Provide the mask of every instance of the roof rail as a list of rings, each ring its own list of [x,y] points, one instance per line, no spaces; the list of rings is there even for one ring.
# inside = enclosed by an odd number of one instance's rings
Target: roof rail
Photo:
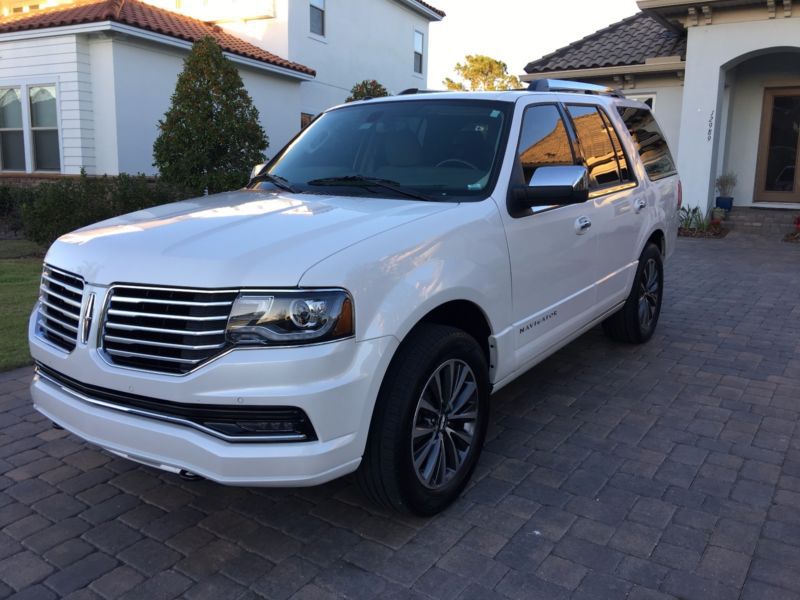
[[[411,95],[429,93],[437,93],[443,90],[435,90],[415,88],[409,88],[402,91],[397,94],[398,96],[407,95]]]
[[[546,92],[568,92],[611,96],[621,98],[625,97],[621,91],[607,86],[566,80],[546,79],[539,79],[530,83],[527,91]]]

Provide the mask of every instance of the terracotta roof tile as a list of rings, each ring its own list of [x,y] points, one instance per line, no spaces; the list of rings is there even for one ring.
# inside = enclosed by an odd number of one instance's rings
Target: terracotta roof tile
[[[686,32],[677,33],[642,12],[613,24],[569,45],[530,63],[525,68],[526,73],[540,73],[554,71],[595,68],[644,64],[647,58],[673,56],[686,57]]]
[[[224,51],[244,57],[301,73],[314,76],[316,71],[308,67],[280,57],[226,32],[217,26],[147,4],[138,0],[88,0],[80,3],[0,18],[0,33],[5,33],[108,21],[119,23],[191,42],[195,42],[207,35],[213,37]]]
[[[441,16],[443,19],[446,15],[445,12],[427,3],[422,0],[415,0],[417,3],[434,12]]]

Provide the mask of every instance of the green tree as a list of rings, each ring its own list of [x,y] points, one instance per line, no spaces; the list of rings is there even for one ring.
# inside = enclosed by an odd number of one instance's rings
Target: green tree
[[[259,122],[259,114],[250,97],[235,66],[223,56],[221,49],[212,37],[207,36],[195,43],[184,63],[184,68],[178,79],[169,110],[158,124],[159,134],[154,144],[154,164],[159,170],[163,181],[197,191],[207,190],[214,193],[240,187],[246,183],[252,166],[263,161],[268,139]]]
[[[449,90],[462,91],[487,91],[516,89],[521,87],[520,79],[513,75],[509,75],[506,63],[484,55],[466,55],[464,63],[455,64],[454,70],[461,81],[446,78],[443,83]]]
[[[388,96],[388,92],[382,84],[375,80],[364,80],[352,86],[351,94],[346,100],[346,102],[351,102],[365,99],[366,98],[375,98]]]

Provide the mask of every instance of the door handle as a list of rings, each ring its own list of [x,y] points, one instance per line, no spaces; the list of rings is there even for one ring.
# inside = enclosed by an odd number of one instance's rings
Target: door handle
[[[584,216],[581,216],[576,219],[575,224],[575,228],[576,234],[581,235],[587,231],[591,227],[592,223],[588,217]]]
[[[645,199],[641,198],[636,200],[634,204],[635,208],[635,212],[638,213],[643,209],[647,207],[647,202]]]

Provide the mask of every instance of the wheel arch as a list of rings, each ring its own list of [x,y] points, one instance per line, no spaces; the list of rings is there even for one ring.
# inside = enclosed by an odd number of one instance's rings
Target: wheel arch
[[[469,300],[461,299],[448,301],[439,305],[428,312],[414,325],[413,329],[424,323],[432,323],[451,326],[466,332],[476,340],[483,352],[490,369],[492,368],[492,351],[489,338],[492,334],[492,329],[488,318],[484,311],[475,303]]]
[[[666,236],[663,230],[659,228],[652,232],[644,244],[640,251],[640,254],[648,244],[652,243],[658,247],[662,256],[662,257],[666,257],[667,252],[666,243]]]

